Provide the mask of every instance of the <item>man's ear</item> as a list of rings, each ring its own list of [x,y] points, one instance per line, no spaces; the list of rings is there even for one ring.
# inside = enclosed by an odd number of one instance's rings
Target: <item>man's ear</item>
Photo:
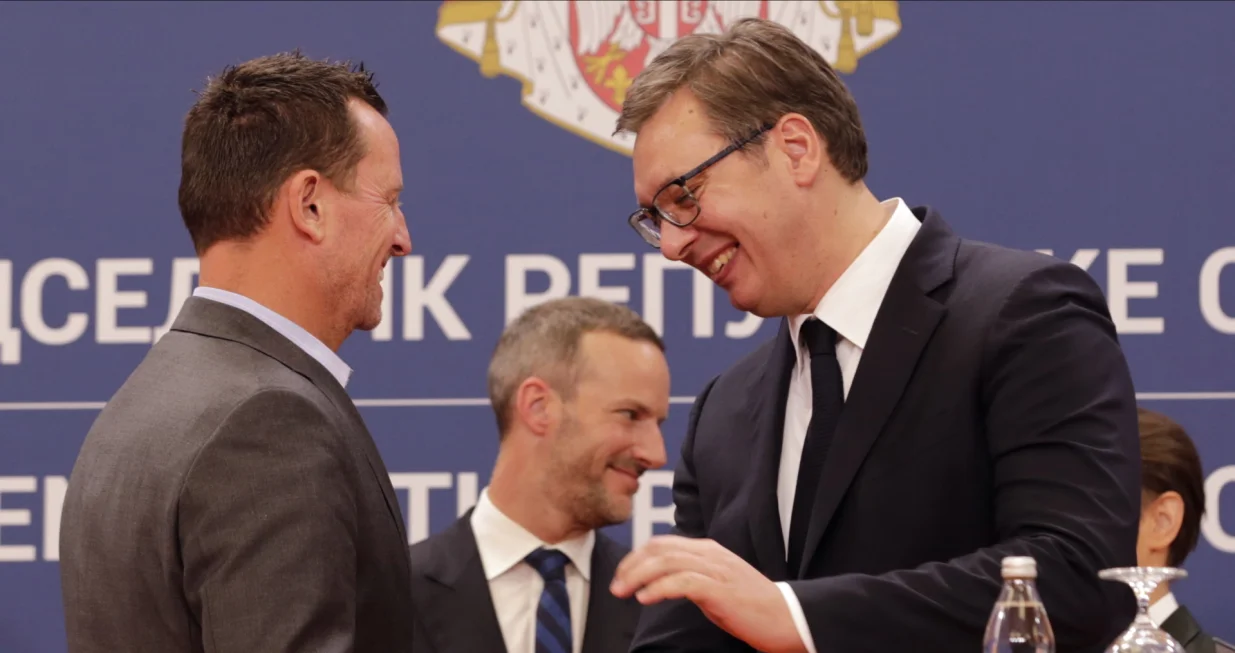
[[[1177,536],[1182,525],[1184,514],[1184,505],[1181,497],[1176,491],[1167,491],[1152,500],[1145,508],[1143,518],[1148,520],[1142,536],[1150,549],[1168,549]]]
[[[326,226],[323,216],[325,181],[321,174],[313,170],[303,170],[294,175],[284,184],[283,195],[290,212],[293,227],[313,243],[320,243],[326,236]]]
[[[544,436],[553,432],[559,422],[561,409],[559,396],[546,381],[538,377],[529,377],[518,386],[513,404],[516,419],[523,424],[528,431],[537,436]]]
[[[798,186],[810,186],[815,180],[822,168],[827,165],[826,143],[816,131],[808,119],[796,112],[784,115],[773,128],[773,142],[782,154],[790,176]]]

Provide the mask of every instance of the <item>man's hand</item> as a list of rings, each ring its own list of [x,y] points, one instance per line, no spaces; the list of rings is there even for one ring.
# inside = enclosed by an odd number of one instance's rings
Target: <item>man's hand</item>
[[[618,566],[611,589],[614,595],[624,598],[634,595],[641,604],[648,605],[665,600],[684,598],[696,604],[710,620],[725,631],[761,651],[772,653],[794,653],[806,651],[781,590],[771,581],[736,555],[712,540],[667,536],[653,537],[643,546],[631,552]]]

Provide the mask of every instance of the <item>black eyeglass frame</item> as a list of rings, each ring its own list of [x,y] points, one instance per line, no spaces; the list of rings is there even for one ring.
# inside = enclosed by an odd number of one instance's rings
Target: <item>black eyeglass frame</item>
[[[772,128],[774,124],[766,124],[746,137],[734,142],[696,167],[663,185],[652,198],[651,207],[641,207],[628,216],[628,224],[640,235],[642,239],[655,249],[659,249],[660,234],[655,235],[657,242],[653,243],[648,239],[652,236],[647,230],[640,228],[639,224],[645,216],[653,221],[658,216],[662,220],[680,228],[688,227],[697,220],[701,212],[698,201],[687,187],[685,183],[734,152],[745,146]],[[684,194],[695,203],[694,213],[688,221],[676,221],[657,205],[657,201],[660,195],[672,186],[679,186]]]

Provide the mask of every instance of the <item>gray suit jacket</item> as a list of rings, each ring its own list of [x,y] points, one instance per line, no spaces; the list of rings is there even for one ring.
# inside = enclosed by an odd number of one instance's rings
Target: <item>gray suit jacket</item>
[[[68,646],[70,653],[167,653],[398,652],[411,650],[412,627],[406,537],[398,503],[379,453],[347,393],[323,366],[289,340],[244,311],[200,298],[189,298],[174,323],[102,411],[87,436],[70,478],[61,522],[60,561]]]
[[[471,510],[444,531],[412,546],[410,551],[412,571],[411,582],[415,606],[415,649],[417,653],[507,653],[470,522]],[[641,610],[640,604],[634,598],[618,599],[609,590],[616,568],[629,549],[598,532],[592,556],[592,573],[582,653],[627,653]]]

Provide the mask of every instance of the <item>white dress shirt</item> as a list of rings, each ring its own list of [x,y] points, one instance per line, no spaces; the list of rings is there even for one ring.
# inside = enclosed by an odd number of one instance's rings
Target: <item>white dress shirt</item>
[[[570,601],[572,646],[574,653],[581,653],[587,612],[592,552],[595,541],[594,530],[585,535],[553,545],[547,545],[497,509],[490,499],[486,488],[481,494],[471,516],[471,523],[481,561],[505,644],[507,653],[535,653],[537,611],[544,584],[543,577],[523,559],[538,548],[557,549],[570,558],[565,570],[566,584]]]
[[[1150,605],[1149,610],[1149,617],[1156,627],[1161,628],[1163,623],[1178,609],[1178,603],[1172,592],[1168,592],[1158,600]]]
[[[842,375],[844,397],[847,396],[877,313],[901,259],[922,225],[899,197],[883,202],[883,206],[895,206],[893,213],[886,224],[826,293],[813,313],[795,316],[789,320],[796,357],[787,398],[777,491],[779,509],[784,539],[787,549],[795,491],[807,429],[811,419],[813,399],[811,382],[809,353],[799,340],[801,326],[813,315],[837,332],[836,352]],[[787,602],[798,630],[808,651],[817,652],[799,602],[787,583],[777,583]]]
[[[193,296],[219,302],[247,312],[263,322],[290,340],[325,367],[334,376],[341,386],[345,387],[350,377],[352,370],[338,355],[313,335],[295,323],[253,300],[243,295],[215,288],[198,286],[193,292]]]

